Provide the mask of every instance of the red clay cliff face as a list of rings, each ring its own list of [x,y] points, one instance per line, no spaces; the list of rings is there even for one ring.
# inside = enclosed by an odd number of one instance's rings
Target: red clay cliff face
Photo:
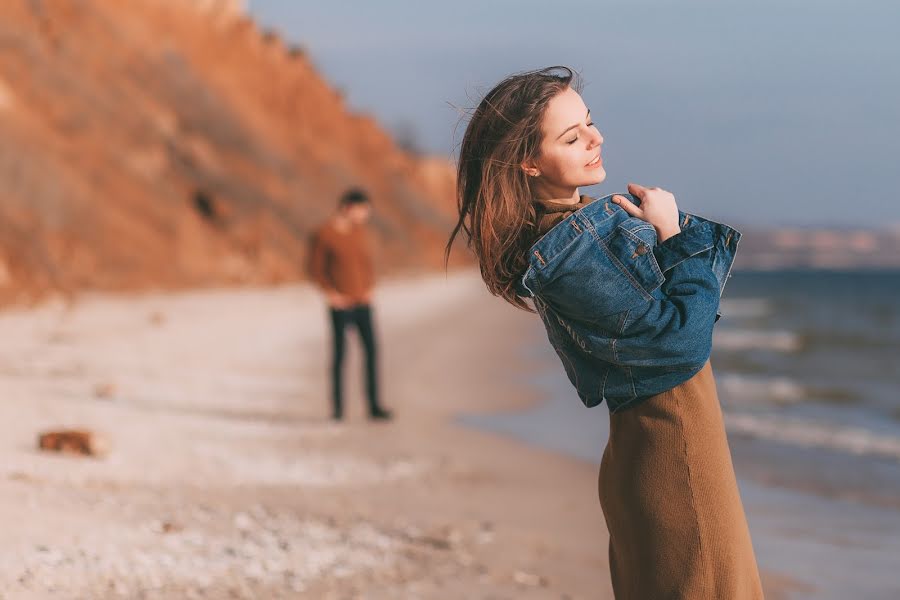
[[[279,282],[304,278],[307,237],[349,185],[360,185],[371,193],[374,207],[372,227],[380,248],[376,271],[438,267],[455,212],[452,164],[447,159],[415,157],[401,150],[372,117],[349,112],[340,94],[317,73],[301,49],[288,47],[241,14],[235,1],[175,2],[171,0],[83,0],[76,2],[8,1],[0,7],[0,304],[33,300],[53,291],[108,290]],[[451,261],[467,259],[460,250]]]

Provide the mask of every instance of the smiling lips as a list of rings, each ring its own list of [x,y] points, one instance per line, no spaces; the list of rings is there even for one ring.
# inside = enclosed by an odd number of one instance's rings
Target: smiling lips
[[[586,165],[588,167],[595,168],[601,165],[602,161],[600,156],[599,154],[596,158]]]

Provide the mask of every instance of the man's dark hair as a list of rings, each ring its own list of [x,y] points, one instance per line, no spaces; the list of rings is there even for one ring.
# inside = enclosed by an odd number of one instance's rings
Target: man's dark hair
[[[359,188],[351,188],[344,193],[341,198],[339,204],[342,207],[347,207],[356,204],[360,204],[369,202],[369,198],[366,192]]]

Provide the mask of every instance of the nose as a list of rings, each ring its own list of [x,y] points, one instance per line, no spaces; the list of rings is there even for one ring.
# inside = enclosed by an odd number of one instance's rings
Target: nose
[[[603,142],[603,136],[599,133],[601,132],[597,131],[595,136],[594,137],[592,147],[597,145],[601,145]]]

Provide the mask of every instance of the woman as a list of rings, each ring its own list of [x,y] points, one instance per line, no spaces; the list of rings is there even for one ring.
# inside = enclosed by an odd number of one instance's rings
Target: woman
[[[549,337],[581,399],[590,407],[606,399],[610,410],[610,436],[599,469],[599,498],[609,530],[609,564],[615,596],[620,599],[763,599],[760,577],[730,455],[710,361],[712,326],[719,319],[718,302],[741,234],[729,226],[678,210],[673,194],[659,188],[628,184],[630,193],[597,199],[579,193],[579,187],[600,183],[606,178],[601,155],[603,139],[580,95],[580,79],[567,67],[553,67],[509,76],[487,93],[469,121],[461,147],[457,179],[459,219],[447,245],[447,253],[461,229],[479,262],[487,289],[519,308],[533,312],[524,299],[532,297]]]

